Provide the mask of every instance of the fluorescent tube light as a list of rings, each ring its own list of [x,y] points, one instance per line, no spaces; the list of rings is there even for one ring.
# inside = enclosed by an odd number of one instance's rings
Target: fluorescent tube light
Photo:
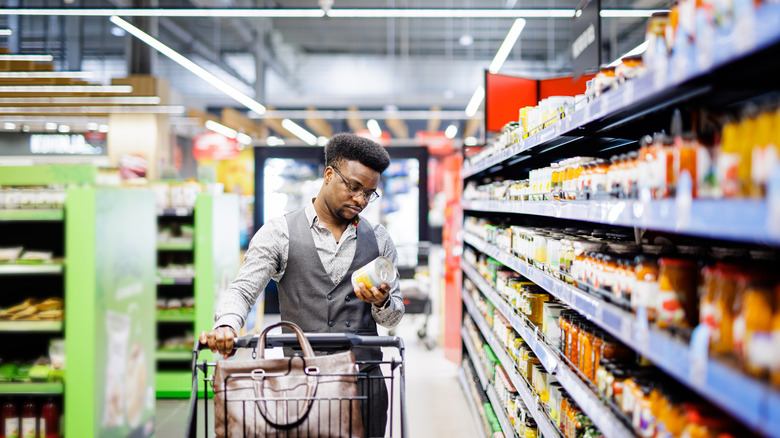
[[[0,29],[0,36],[9,36],[13,33],[11,29]]]
[[[367,127],[372,136],[377,137],[375,138],[380,138],[382,134],[382,131],[376,119],[371,119],[367,121]]]
[[[245,145],[249,145],[252,143],[252,139],[249,135],[242,133],[237,133],[236,139],[240,144]]]
[[[98,128],[98,124],[93,122],[90,122],[86,124],[86,129],[90,131],[96,131]]]
[[[478,144],[476,137],[470,136],[471,137],[466,137],[464,140],[464,144],[467,146],[474,146]]]
[[[18,78],[25,79],[39,79],[60,78],[83,79],[88,79],[93,77],[92,72],[75,71],[67,72],[39,71],[12,71],[7,72],[0,72],[0,78],[5,79],[14,79]]]
[[[45,130],[49,131],[53,131],[57,129],[57,124],[52,122],[47,122],[44,124]]]
[[[267,146],[275,146],[285,144],[282,140],[275,136],[271,136],[267,137],[266,142]]]
[[[172,106],[63,106],[55,107],[51,106],[39,107],[8,107],[0,106],[0,114],[185,114],[186,108],[180,105],[174,105]]]
[[[620,57],[607,66],[614,67],[618,66],[621,62],[623,58],[640,54],[644,52],[649,46],[649,41],[645,41],[645,42],[639,45],[630,51]]]
[[[632,9],[605,9],[600,12],[600,16],[603,18],[646,18],[651,17],[653,13],[660,12],[669,12],[669,10],[661,9],[652,10]]]
[[[485,96],[485,89],[483,86],[479,86],[476,90],[468,104],[465,110],[466,115],[470,118],[476,116],[477,111],[481,104]]]
[[[505,61],[511,51],[524,27],[526,22],[523,18],[517,18],[513,24],[491,63],[488,69],[491,73],[497,73]]]
[[[63,133],[67,133],[71,131],[71,129],[69,125],[59,125],[57,129],[58,132]]]
[[[210,130],[225,136],[232,139],[235,139],[237,135],[237,131],[233,129],[212,120],[207,120],[205,123],[205,127]]]
[[[110,21],[142,41],[185,68],[256,113],[261,115],[266,112],[266,107],[228,84],[224,81],[188,59],[177,52],[141,30],[122,19],[116,16],[111,16]]]
[[[318,140],[317,143],[319,146],[324,146],[327,144],[328,140],[328,138],[324,136],[319,136],[317,140]]]
[[[18,54],[0,54],[0,61],[31,61],[50,62],[54,60],[52,55]]]
[[[452,124],[446,128],[445,133],[446,138],[452,139],[456,136],[458,131],[458,127],[456,125]]]
[[[4,129],[7,130],[15,130],[16,128],[16,124],[9,122],[5,122],[4,125]]]
[[[100,126],[99,124],[98,132],[105,133],[107,133],[109,130],[109,126],[106,124],[101,124]]]
[[[317,145],[317,137],[315,136],[305,129],[291,120],[289,119],[284,119],[282,122],[282,127],[311,146]]]
[[[194,18],[198,17],[229,18],[321,18],[327,14],[321,9],[164,9],[143,9],[107,9],[19,8],[2,8],[3,15],[38,16],[85,16],[106,17],[113,16],[136,17],[173,17]],[[575,16],[575,9],[418,9],[414,8],[408,9],[348,9],[329,9],[327,16],[333,18],[571,18]],[[603,18],[635,18],[648,17],[658,10],[607,9],[600,12]]]
[[[113,105],[158,105],[161,101],[159,97],[153,96],[125,96],[121,97],[22,97],[0,98],[0,105],[7,104],[49,104],[72,105],[90,105],[94,104]]]
[[[108,86],[102,85],[14,85],[12,86],[0,86],[0,93],[131,93],[133,89],[130,85],[112,85]]]

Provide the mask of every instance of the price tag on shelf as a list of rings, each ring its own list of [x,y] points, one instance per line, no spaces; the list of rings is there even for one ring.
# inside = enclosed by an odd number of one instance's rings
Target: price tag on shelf
[[[689,377],[691,382],[695,385],[701,387],[706,384],[707,369],[709,357],[709,346],[711,331],[710,325],[701,324],[695,328],[691,337],[689,352]]]
[[[643,353],[649,351],[649,324],[647,310],[644,305],[638,305],[636,312],[635,321],[633,329],[633,338],[639,351]]]

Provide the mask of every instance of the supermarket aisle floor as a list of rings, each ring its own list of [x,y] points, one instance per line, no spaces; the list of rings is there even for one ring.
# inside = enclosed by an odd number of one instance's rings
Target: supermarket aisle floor
[[[478,436],[477,424],[467,405],[465,397],[457,379],[457,365],[444,359],[442,350],[438,348],[428,350],[416,334],[423,321],[421,315],[408,315],[397,329],[396,335],[403,337],[406,344],[406,388],[408,437],[430,437],[469,438]],[[187,400],[157,400],[156,437],[179,437],[184,435],[187,418]],[[267,314],[265,324],[270,324],[279,319]],[[439,326],[432,317],[428,325],[429,329]]]

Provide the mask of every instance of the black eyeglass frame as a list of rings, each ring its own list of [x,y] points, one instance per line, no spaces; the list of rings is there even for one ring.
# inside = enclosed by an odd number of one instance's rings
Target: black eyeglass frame
[[[362,193],[363,199],[369,203],[374,201],[380,197],[379,193],[375,190],[364,190],[352,184],[338,169],[333,166],[327,166],[334,170],[341,178],[345,184],[349,193],[353,196],[355,196],[359,193]]]

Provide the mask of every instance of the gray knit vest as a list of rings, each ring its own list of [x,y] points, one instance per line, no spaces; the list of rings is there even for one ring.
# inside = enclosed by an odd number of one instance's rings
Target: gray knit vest
[[[278,283],[281,319],[295,323],[305,332],[330,333],[354,333],[362,336],[377,335],[377,327],[371,312],[371,305],[356,298],[351,282],[351,274],[359,268],[369,263],[380,255],[374,232],[368,221],[362,218],[358,223],[356,251],[351,264],[344,278],[334,282],[327,273],[319,257],[304,209],[300,209],[285,215],[289,231],[289,245],[287,263],[284,275]],[[373,349],[357,348],[353,351],[357,360],[381,360],[381,351]]]

